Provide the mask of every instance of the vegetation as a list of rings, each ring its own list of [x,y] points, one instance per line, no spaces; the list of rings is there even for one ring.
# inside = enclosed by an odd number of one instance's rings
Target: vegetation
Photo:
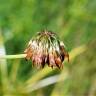
[[[96,0],[41,0],[0,0],[0,58],[0,72],[0,96],[96,96],[96,42],[96,10],[95,12],[96,6]],[[25,57],[25,55],[23,54],[29,40],[34,36],[35,36],[36,32],[43,30],[43,29],[47,29],[52,31],[56,33],[66,46],[69,53],[69,57],[70,61],[68,62],[67,63],[65,59],[63,66],[65,67],[62,69],[53,68],[47,67],[47,66],[42,69],[39,70],[34,67],[32,67],[32,63],[31,61],[27,61],[23,58],[20,57]],[[1,57],[5,55],[7,56],[3,57]]]

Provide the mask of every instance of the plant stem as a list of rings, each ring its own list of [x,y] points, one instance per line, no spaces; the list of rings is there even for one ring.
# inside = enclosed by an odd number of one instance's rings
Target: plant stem
[[[12,59],[21,58],[25,58],[26,56],[26,54],[18,54],[14,55],[0,55],[0,59]]]

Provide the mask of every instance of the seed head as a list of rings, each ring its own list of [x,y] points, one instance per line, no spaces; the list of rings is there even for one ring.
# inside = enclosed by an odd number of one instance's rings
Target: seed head
[[[35,38],[30,40],[27,47],[24,52],[26,55],[27,53],[26,59],[28,60],[32,60],[33,64],[33,66],[36,66],[38,68],[43,68],[45,65],[46,63],[49,67],[53,67],[51,68],[55,67],[62,68],[63,66],[62,64],[65,58],[67,57],[69,62],[69,55],[65,48],[65,46],[63,42],[59,40],[56,34],[50,31],[45,30],[43,31],[38,33]]]

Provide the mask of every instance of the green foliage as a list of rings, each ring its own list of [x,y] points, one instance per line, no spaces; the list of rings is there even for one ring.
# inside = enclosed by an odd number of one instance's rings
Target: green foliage
[[[6,50],[6,54],[20,54],[24,52],[22,51],[26,49],[27,43],[36,33],[37,32],[42,30],[43,29],[47,29],[57,33],[58,36],[65,44],[70,53],[70,61],[69,63],[65,61],[64,64],[64,68],[61,70],[48,68],[47,65],[44,69],[38,70],[37,69],[32,67],[32,62],[28,61],[28,62],[23,59],[10,60],[0,59],[0,96],[55,96],[96,96],[96,59],[95,61],[96,55],[95,53],[96,49],[96,16],[96,0],[41,0],[0,0],[0,56],[1,54],[1,50],[4,55],[5,53],[5,48]],[[49,79],[51,78],[52,80]]]

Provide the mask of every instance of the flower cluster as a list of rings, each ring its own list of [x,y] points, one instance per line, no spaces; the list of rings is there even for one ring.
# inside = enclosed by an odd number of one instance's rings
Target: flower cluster
[[[29,41],[28,45],[24,52],[26,55],[27,53],[26,59],[29,60],[31,59],[33,63],[33,66],[35,66],[39,68],[43,68],[45,65],[46,64],[51,67],[53,68],[54,67],[62,68],[63,67],[62,62],[64,61],[65,57],[67,57],[69,62],[69,57],[68,53],[65,49],[64,43],[58,39],[55,33],[48,31],[44,30],[43,32],[39,32],[35,38]]]

